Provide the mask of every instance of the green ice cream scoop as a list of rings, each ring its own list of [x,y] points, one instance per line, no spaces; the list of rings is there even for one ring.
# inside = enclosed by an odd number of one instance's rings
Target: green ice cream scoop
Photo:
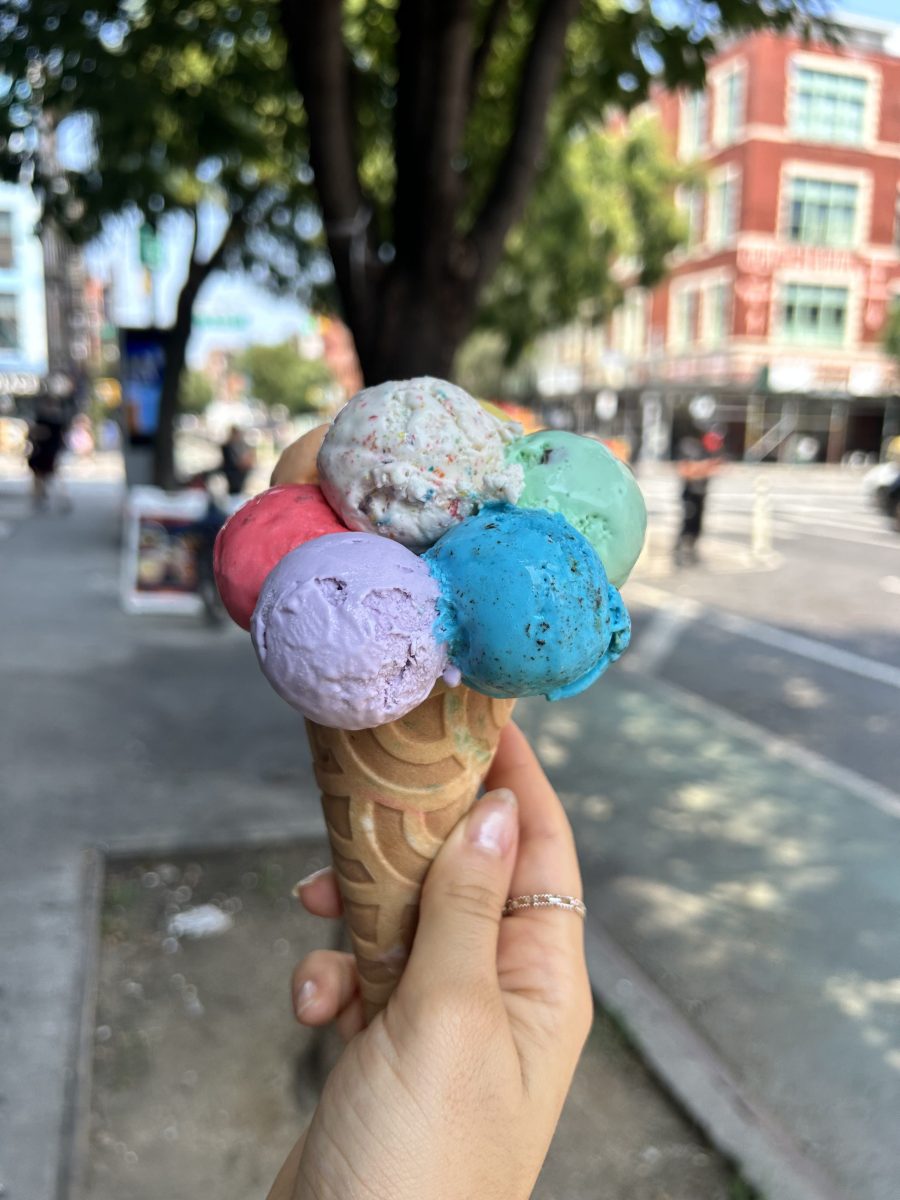
[[[524,488],[517,502],[518,506],[543,509],[562,514],[592,545],[603,563],[610,582],[619,587],[625,582],[641,551],[646,528],[646,509],[641,492],[629,468],[621,462],[599,441],[562,431],[541,431],[513,441],[506,449],[506,461],[522,465],[524,472]]]

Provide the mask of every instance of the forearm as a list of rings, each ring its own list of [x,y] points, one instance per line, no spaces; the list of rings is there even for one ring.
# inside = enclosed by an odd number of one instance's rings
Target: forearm
[[[276,1178],[266,1200],[295,1200],[299,1166],[308,1130],[305,1130],[296,1142]]]

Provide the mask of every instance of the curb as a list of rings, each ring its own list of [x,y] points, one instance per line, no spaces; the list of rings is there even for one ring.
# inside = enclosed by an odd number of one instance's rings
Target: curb
[[[84,850],[82,857],[82,877],[79,898],[79,937],[82,953],[79,972],[72,988],[71,1031],[67,1054],[63,1114],[60,1132],[58,1166],[55,1193],[56,1200],[80,1200],[84,1193],[90,1123],[94,1031],[100,951],[100,913],[105,875],[105,857],[98,849]]]
[[[595,920],[586,926],[586,950],[589,975],[595,998],[605,1009],[620,1018],[645,1062],[706,1135],[713,1146],[738,1165],[746,1179],[771,1200],[849,1200],[785,1133],[779,1122],[752,1099],[713,1048],[701,1037],[659,987]]]

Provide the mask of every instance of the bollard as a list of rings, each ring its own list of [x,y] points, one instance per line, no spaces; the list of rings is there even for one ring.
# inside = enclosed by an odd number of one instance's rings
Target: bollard
[[[754,483],[754,496],[752,510],[751,533],[751,552],[756,559],[764,559],[771,555],[773,547],[773,525],[771,493],[768,481],[762,477],[757,477]]]

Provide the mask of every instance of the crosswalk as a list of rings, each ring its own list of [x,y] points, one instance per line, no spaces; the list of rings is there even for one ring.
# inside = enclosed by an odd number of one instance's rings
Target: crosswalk
[[[704,548],[711,568],[722,567],[731,570],[758,570],[777,565],[780,551],[789,549],[783,544],[816,538],[900,551],[900,536],[873,503],[863,487],[863,472],[840,468],[812,468],[732,467],[711,481],[704,525]],[[661,558],[669,556],[681,522],[680,485],[673,468],[656,467],[638,476],[648,509],[648,549],[640,566],[644,572],[657,573]]]

